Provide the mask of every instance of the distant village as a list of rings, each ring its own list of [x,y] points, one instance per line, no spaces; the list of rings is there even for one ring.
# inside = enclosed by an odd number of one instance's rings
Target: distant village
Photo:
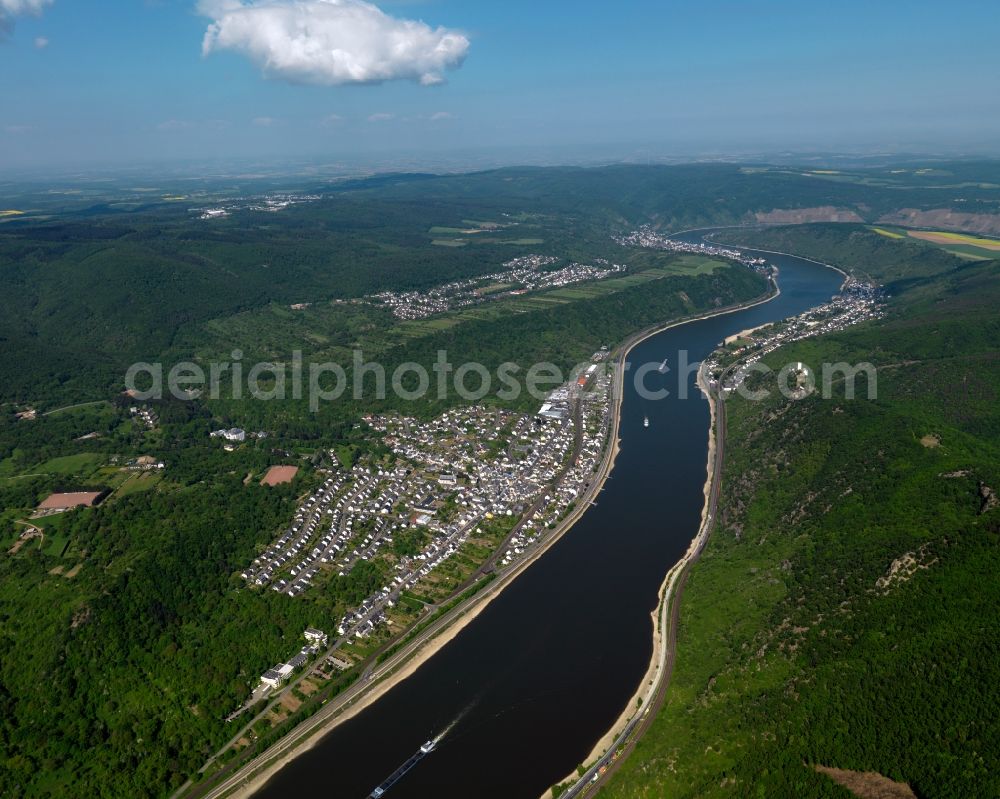
[[[637,230],[625,235],[613,237],[614,241],[622,246],[647,248],[708,256],[720,257],[739,262],[756,271],[767,273],[771,271],[764,258],[750,256],[742,250],[711,244],[706,242],[690,243],[674,239],[667,235],[656,232],[650,225],[644,225]]]
[[[551,256],[527,255],[504,263],[502,271],[474,278],[450,282],[423,292],[416,291],[396,292],[387,291],[365,297],[360,301],[389,307],[397,318],[406,319],[424,318],[432,315],[543,289],[555,288],[585,281],[599,280],[627,271],[627,266],[620,264],[612,264],[604,259],[595,259],[593,266],[576,263],[554,270],[545,269],[561,260]]]
[[[244,198],[238,198],[214,207],[191,208],[191,212],[197,214],[200,220],[209,220],[225,218],[235,211],[244,210],[260,212],[278,212],[293,205],[320,200],[322,198],[318,195],[273,194],[260,197]]]
[[[829,302],[776,325],[769,325],[732,337],[726,342],[727,348],[718,351],[705,361],[705,367],[712,376],[714,387],[720,389],[723,396],[730,394],[743,384],[754,365],[767,355],[782,346],[817,335],[839,331],[851,326],[884,316],[884,295],[882,289],[873,283],[848,277],[842,286],[840,293]],[[800,364],[797,372],[804,372],[805,367]]]

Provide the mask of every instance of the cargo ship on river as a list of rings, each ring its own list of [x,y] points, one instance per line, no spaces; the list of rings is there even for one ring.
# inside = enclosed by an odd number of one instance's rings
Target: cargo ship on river
[[[424,743],[417,752],[406,761],[384,781],[370,793],[369,799],[380,799],[394,785],[400,780],[418,763],[435,749],[437,744],[437,740],[433,739]]]

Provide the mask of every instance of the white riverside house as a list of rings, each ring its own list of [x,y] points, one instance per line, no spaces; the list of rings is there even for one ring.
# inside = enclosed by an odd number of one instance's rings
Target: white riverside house
[[[286,663],[277,664],[260,676],[260,683],[272,689],[276,689],[290,677],[294,670],[306,664],[310,655],[315,655],[321,648],[326,646],[328,642],[328,635],[321,630],[309,627],[302,633],[309,644],[305,646]]]

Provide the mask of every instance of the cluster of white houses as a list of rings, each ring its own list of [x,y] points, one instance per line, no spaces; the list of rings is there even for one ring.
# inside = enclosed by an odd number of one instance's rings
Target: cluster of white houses
[[[540,417],[559,418],[570,415],[572,402],[580,402],[581,437],[580,449],[558,482],[550,486],[530,515],[515,532],[501,557],[500,565],[505,566],[520,557],[565,515],[583,495],[593,480],[597,479],[600,464],[608,444],[611,420],[612,376],[610,370],[600,368],[599,363],[607,354],[606,349],[594,355],[595,362],[585,369],[575,382],[560,387],[549,395],[539,412]]]
[[[300,195],[280,193],[247,198],[241,197],[230,200],[221,205],[214,207],[198,207],[188,209],[201,220],[216,220],[226,218],[232,213],[246,210],[253,211],[276,212],[297,204],[315,201],[321,198],[317,195]]]
[[[657,232],[652,226],[646,225],[628,234],[614,237],[615,242],[623,246],[656,249],[707,256],[721,257],[739,262],[757,271],[769,272],[765,259],[749,255],[742,250],[703,242],[693,243],[678,240]]]
[[[722,353],[716,353],[704,362],[714,388],[720,378],[725,380],[719,387],[724,397],[742,385],[753,368],[763,357],[784,345],[817,335],[835,332],[860,323],[884,316],[882,289],[875,284],[850,277],[845,280],[839,294],[829,302],[786,320],[778,326],[770,325],[735,340],[735,348],[731,348],[724,354],[738,359],[738,366],[722,377]],[[802,364],[797,364],[792,371],[805,376],[809,369]]]
[[[350,474],[338,472],[323,483],[298,509],[288,529],[241,574],[243,579],[257,586],[271,585],[276,590],[295,596],[309,587],[318,570],[318,564],[329,562],[331,555],[341,551],[352,530],[341,525],[344,496],[334,507],[334,500],[350,482]],[[359,482],[361,491],[370,481],[362,478]],[[313,547],[308,546],[321,531],[322,535]]]
[[[215,430],[210,433],[210,438],[220,438],[231,443],[241,443],[245,441],[249,438],[265,439],[268,435],[266,431],[248,432],[240,428],[234,428]]]
[[[158,416],[154,410],[145,406],[129,406],[129,414],[144,425],[148,429],[155,429],[158,422]]]
[[[626,265],[608,263],[605,259],[596,258],[593,265],[572,263],[558,269],[547,269],[561,259],[549,256],[527,255],[504,263],[502,271],[447,283],[425,291],[383,292],[364,298],[368,301],[390,308],[395,316],[404,319],[417,319],[514,295],[606,278],[626,271]]]
[[[559,414],[524,415],[506,410],[473,406],[451,410],[430,421],[394,416],[366,416],[365,421],[396,455],[391,467],[362,460],[350,469],[336,471],[300,506],[290,526],[241,573],[247,583],[297,597],[323,575],[330,579],[346,576],[362,561],[380,560],[389,575],[384,584],[343,617],[336,630],[339,636],[364,638],[371,634],[402,595],[459,551],[469,538],[482,533],[482,524],[497,517],[529,517],[518,527],[505,564],[518,555],[525,536],[533,537],[556,522],[577,499],[596,470],[608,434],[610,378],[594,366],[582,382],[575,379],[552,394],[546,404],[566,411]],[[580,451],[574,454],[577,421],[569,408],[578,398],[581,404]],[[580,388],[592,381],[596,390],[584,392]],[[393,545],[404,535],[410,546]],[[283,676],[277,667],[269,679]]]

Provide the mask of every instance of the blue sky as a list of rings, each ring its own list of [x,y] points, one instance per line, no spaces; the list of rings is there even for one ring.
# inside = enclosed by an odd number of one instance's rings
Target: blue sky
[[[600,3],[585,0],[380,2],[381,13],[356,0],[3,0],[0,49],[0,167],[109,163],[179,158],[319,158],[346,161],[369,154],[474,152],[547,150],[566,158],[688,155],[786,150],[995,152],[1000,149],[1000,5],[974,0],[899,3],[678,0]],[[278,32],[299,31],[286,42]]]

